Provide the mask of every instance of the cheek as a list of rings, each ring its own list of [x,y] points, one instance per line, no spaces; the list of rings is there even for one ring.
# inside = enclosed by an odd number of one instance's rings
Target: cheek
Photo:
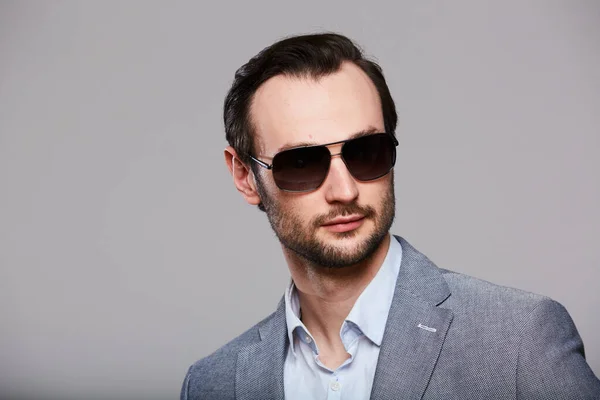
[[[265,196],[267,196],[273,202],[278,204],[281,203],[282,191],[278,188],[274,182],[270,171],[264,171],[260,176],[260,184],[261,190]]]
[[[359,203],[368,203],[372,205],[386,193],[387,183],[381,180],[382,181],[370,182],[365,182],[360,184],[359,189],[359,199],[363,201],[359,200]]]
[[[319,202],[318,191],[317,192],[300,194],[296,193],[279,192],[283,194],[279,198],[282,209],[287,210],[302,220],[302,222],[307,222],[312,220],[318,215],[327,211],[322,209],[325,204],[324,200],[320,201]]]
[[[382,180],[376,182],[366,183],[362,183],[359,194],[359,204],[372,206],[380,212],[380,208],[383,207],[385,200],[389,195],[389,192],[393,190],[389,177],[388,179]]]

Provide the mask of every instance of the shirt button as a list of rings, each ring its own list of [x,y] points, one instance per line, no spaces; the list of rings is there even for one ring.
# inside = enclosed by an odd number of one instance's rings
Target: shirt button
[[[341,384],[339,382],[335,381],[333,381],[332,383],[331,381],[330,387],[333,391],[337,391],[341,389]]]
[[[306,336],[305,338],[305,342],[309,344],[312,342],[312,338],[311,340],[310,336]]]

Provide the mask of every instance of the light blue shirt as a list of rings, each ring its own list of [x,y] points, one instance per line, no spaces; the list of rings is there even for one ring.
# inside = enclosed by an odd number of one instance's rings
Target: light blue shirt
[[[326,367],[319,361],[319,351],[313,337],[299,318],[300,308],[297,292],[293,280],[285,291],[286,320],[289,344],[284,365],[284,388],[286,400],[326,399],[347,400],[369,399],[380,348],[387,319],[393,296],[402,256],[402,249],[399,242],[391,235],[390,244],[385,258],[378,272],[358,298],[341,327],[340,336],[347,352],[351,356],[334,371]]]

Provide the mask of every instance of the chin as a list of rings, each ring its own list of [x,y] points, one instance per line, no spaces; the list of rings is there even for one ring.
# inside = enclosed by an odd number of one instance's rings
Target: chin
[[[322,246],[346,253],[362,252],[365,247],[369,247],[369,242],[372,238],[374,233],[372,230],[366,230],[359,229],[355,230],[342,232],[327,232],[325,236],[320,239]]]
[[[355,239],[350,239],[333,243],[330,240],[329,243],[324,243],[325,247],[328,248],[328,256],[323,257],[321,261],[327,260],[327,262],[322,262],[321,265],[332,268],[341,268],[353,266],[368,258],[375,250],[378,246],[370,243],[368,238],[357,238]]]

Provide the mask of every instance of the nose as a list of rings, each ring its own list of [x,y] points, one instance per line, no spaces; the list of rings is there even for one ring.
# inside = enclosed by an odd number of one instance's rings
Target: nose
[[[358,196],[358,186],[356,181],[347,168],[339,153],[332,155],[331,162],[327,178],[323,185],[325,192],[325,198],[328,203],[333,203],[337,202],[346,204],[355,201]]]

